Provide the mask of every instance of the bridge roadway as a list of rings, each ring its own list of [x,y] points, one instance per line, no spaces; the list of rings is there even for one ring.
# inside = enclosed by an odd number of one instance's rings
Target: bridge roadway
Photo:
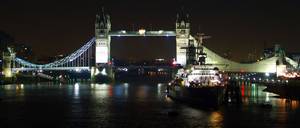
[[[21,72],[26,71],[40,71],[38,70],[48,71],[52,70],[53,71],[68,71],[66,70],[73,71],[71,70],[76,71],[90,71],[90,67],[52,67],[50,68],[12,68],[13,73],[14,72],[21,71]],[[119,69],[117,68],[121,69],[125,68],[130,69],[145,68],[156,69],[154,68],[159,69],[174,68],[171,66],[136,66],[130,65],[128,66],[113,66],[114,69]]]
[[[47,71],[51,70],[53,71],[57,71],[61,70],[61,71],[65,70],[69,70],[80,71],[85,70],[89,71],[90,69],[90,67],[52,67],[48,68],[12,68],[13,73],[14,72],[19,71],[23,72],[21,71],[36,71],[43,70]]]
[[[138,31],[130,31],[120,30],[122,31],[110,32],[109,35],[112,36],[157,36],[155,37],[160,36],[166,36],[164,37],[172,36],[176,36],[176,33],[173,31],[162,31],[164,30],[156,31],[140,31],[142,30]]]

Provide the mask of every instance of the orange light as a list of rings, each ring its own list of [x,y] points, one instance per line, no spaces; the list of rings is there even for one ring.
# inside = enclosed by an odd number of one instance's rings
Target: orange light
[[[141,29],[137,32],[141,35],[144,35],[146,31],[145,29]]]

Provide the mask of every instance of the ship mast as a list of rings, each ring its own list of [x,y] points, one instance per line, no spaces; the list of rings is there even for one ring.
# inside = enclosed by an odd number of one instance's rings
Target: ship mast
[[[208,39],[212,37],[207,35],[206,35],[203,33],[198,33],[195,38],[196,39],[197,47],[196,55],[198,60],[197,60],[200,65],[201,65],[205,64],[205,60],[207,56],[207,55],[208,54],[204,53],[203,48],[203,42],[204,44],[203,40],[206,39]]]

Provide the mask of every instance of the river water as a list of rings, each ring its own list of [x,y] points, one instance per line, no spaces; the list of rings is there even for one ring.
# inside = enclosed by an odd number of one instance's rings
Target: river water
[[[166,85],[162,83],[136,82],[130,83],[100,84],[74,83],[75,84],[58,84],[50,83],[28,84],[23,84],[1,85],[0,90],[0,123],[0,128],[23,127],[34,127],[38,128],[49,127],[74,128],[78,127],[99,128],[105,127],[144,128],[154,128],[209,127],[225,127],[229,128],[236,127],[249,127],[253,128],[260,127],[268,127],[272,128],[279,127],[300,127],[300,110],[298,101],[290,101],[285,99],[277,98],[275,94],[269,93],[262,91],[266,86],[245,82],[240,82],[243,105],[230,104],[221,106],[219,109],[212,109],[192,106],[174,101],[165,95]],[[264,107],[260,104],[270,103],[273,107]]]

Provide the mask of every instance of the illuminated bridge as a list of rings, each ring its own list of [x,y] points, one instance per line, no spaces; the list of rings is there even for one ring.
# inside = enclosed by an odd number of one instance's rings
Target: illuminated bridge
[[[165,37],[171,36],[176,37],[176,62],[184,66],[186,65],[187,55],[186,49],[181,48],[183,47],[187,47],[190,42],[193,42],[196,47],[199,40],[196,40],[190,33],[190,23],[188,15],[180,13],[177,16],[175,27],[175,31],[166,31],[162,30],[156,31],[146,31],[145,29],[141,29],[138,31],[127,31],[123,30],[112,32],[111,27],[110,17],[103,11],[96,16],[95,31],[95,36],[87,42],[80,48],[74,52],[67,56],[59,60],[46,64],[35,64],[22,59],[17,57],[15,57],[15,53],[11,50],[9,55],[4,56],[4,60],[9,63],[5,64],[7,68],[3,70],[5,75],[10,77],[12,73],[26,71],[60,70],[69,70],[80,71],[84,70],[88,71],[93,72],[92,70],[100,70],[97,72],[107,72],[107,74],[114,69],[112,64],[111,66],[111,58],[110,54],[111,37],[114,36],[167,36]],[[269,73],[274,73],[283,72],[286,70],[286,66],[293,68],[297,68],[299,67],[298,63],[280,53],[280,51],[270,58],[253,63],[249,64],[244,64],[232,61],[222,57],[210,50],[204,46],[204,52],[207,53],[207,63],[214,64],[218,66],[220,70],[231,72],[246,72]],[[287,61],[287,64],[282,63]]]
[[[93,66],[91,59],[94,47],[95,42],[95,38],[92,38],[92,39],[79,49],[73,53],[59,60],[55,61],[51,63],[45,64],[39,65],[41,64],[34,64],[25,60],[21,59],[17,57],[14,60],[15,64],[13,64],[14,66],[12,69],[13,72],[22,71],[48,70],[72,70],[77,71],[86,70],[90,70],[90,67]],[[239,71],[248,72],[259,72],[263,73],[267,72],[272,73],[276,73],[277,69],[276,61],[283,58],[278,57],[275,56],[261,61],[249,64],[243,64],[229,60],[220,56],[214,52],[205,47],[204,48],[204,52],[207,53],[207,63],[212,64],[218,65],[218,66],[221,70],[233,72],[241,72]],[[292,66],[296,68],[299,64],[286,56],[284,59]],[[114,34],[111,36],[119,36],[115,34]],[[135,34],[135,36],[139,36],[139,34]],[[176,36],[171,34],[170,34],[170,36]],[[129,36],[127,35],[121,35],[124,36]],[[149,36],[145,34],[144,36]]]

